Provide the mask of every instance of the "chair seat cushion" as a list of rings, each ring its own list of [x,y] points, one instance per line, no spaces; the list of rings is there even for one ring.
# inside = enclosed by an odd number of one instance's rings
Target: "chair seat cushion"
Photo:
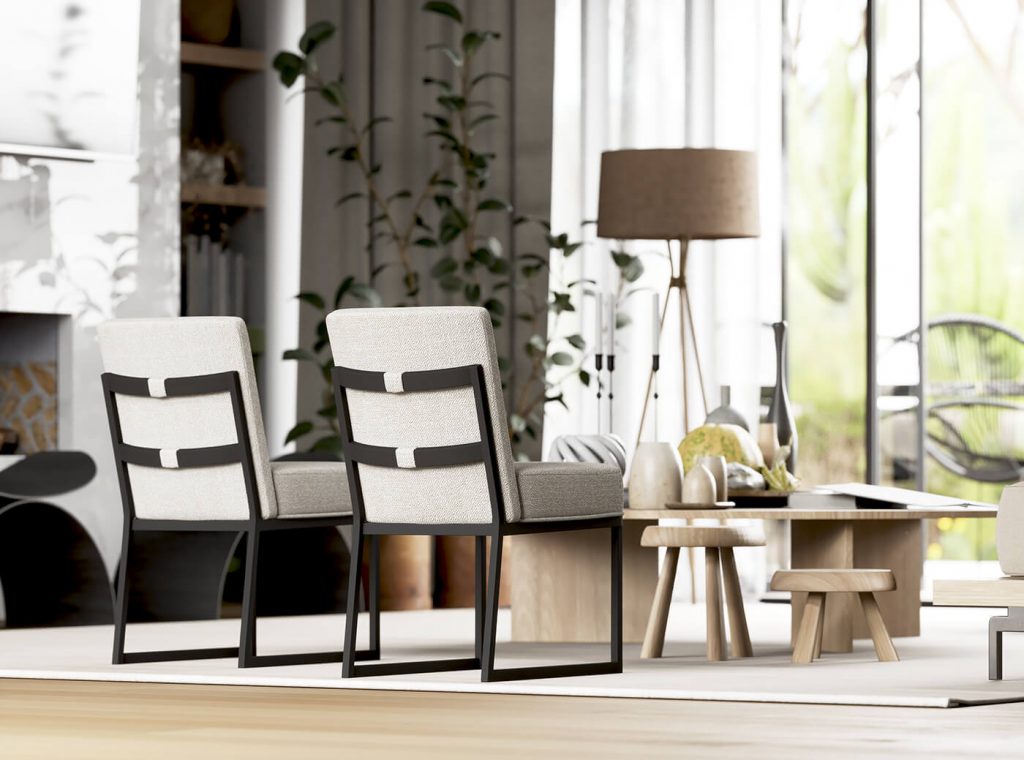
[[[583,519],[621,515],[623,508],[623,488],[621,472],[617,466],[596,463],[548,462],[521,462],[514,464],[524,521],[545,521]]]
[[[271,462],[271,471],[278,504],[278,517],[285,518],[343,514],[352,513],[352,506],[345,465],[341,462],[303,461]]]

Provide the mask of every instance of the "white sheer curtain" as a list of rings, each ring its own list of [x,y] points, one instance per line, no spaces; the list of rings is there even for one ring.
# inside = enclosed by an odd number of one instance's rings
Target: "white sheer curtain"
[[[665,244],[657,241],[626,242],[626,250],[641,257],[646,271],[636,283],[621,283],[609,254],[616,242],[595,239],[594,227],[582,223],[596,218],[601,151],[620,148],[711,147],[755,150],[759,153],[762,235],[759,240],[692,243],[688,275],[709,408],[719,405],[719,384],[732,385],[734,405],[753,419],[758,411],[758,387],[774,382],[774,358],[769,331],[762,327],[781,315],[781,237],[779,225],[781,180],[781,0],[557,0],[552,203],[552,227],[588,241],[586,246],[551,274],[557,284],[592,279],[596,288],[623,294],[620,308],[633,322],[618,333],[612,428],[632,450],[638,431],[651,357],[650,292],[656,288],[664,299],[669,270]],[[673,298],[662,337],[658,439],[676,443],[684,436],[678,306]],[[568,409],[549,403],[544,424],[545,452],[556,435],[599,430],[595,384],[588,388],[574,380],[562,386]],[[591,340],[596,300],[584,297],[581,311],[561,320],[556,329],[562,335],[578,332]],[[704,419],[693,354],[688,357],[691,428]],[[643,438],[654,437],[650,411]],[[606,412],[601,430],[609,430]]]

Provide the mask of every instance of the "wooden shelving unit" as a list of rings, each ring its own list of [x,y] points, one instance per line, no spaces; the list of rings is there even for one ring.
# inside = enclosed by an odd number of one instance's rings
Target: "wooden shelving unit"
[[[181,204],[199,204],[245,208],[264,208],[266,204],[266,188],[244,185],[208,185],[193,183],[189,183],[181,185]]]
[[[228,47],[220,45],[204,44],[182,41],[181,46],[181,64],[186,65],[206,66],[244,71],[262,71],[266,69],[266,54],[262,50]]]

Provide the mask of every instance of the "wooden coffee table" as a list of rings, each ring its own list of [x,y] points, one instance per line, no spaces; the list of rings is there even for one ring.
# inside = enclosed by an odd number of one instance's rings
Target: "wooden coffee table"
[[[893,570],[898,590],[879,595],[879,604],[891,636],[920,636],[920,591],[923,562],[923,521],[942,518],[993,518],[997,509],[986,506],[961,507],[913,507],[888,509],[822,508],[767,508],[624,510],[624,637],[629,643],[642,641],[657,579],[657,551],[640,547],[642,529],[663,519],[756,519],[790,521],[791,568],[876,568]],[[512,639],[519,641],[607,641],[609,626],[607,607],[610,580],[606,535],[578,532],[512,537]],[[853,639],[870,637],[853,598],[837,594],[827,606],[822,648],[830,652],[851,651]],[[799,621],[807,594],[793,593],[793,626]]]

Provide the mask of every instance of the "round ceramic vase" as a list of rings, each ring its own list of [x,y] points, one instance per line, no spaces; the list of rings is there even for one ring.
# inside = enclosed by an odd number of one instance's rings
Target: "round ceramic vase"
[[[682,495],[682,469],[677,450],[668,442],[643,442],[638,445],[633,457],[628,487],[630,509],[664,509],[667,502],[680,502]]]
[[[715,481],[715,490],[716,498],[711,501],[728,501],[727,474],[727,464],[724,456],[718,456],[703,456],[696,459],[697,464],[704,466],[712,475]]]

